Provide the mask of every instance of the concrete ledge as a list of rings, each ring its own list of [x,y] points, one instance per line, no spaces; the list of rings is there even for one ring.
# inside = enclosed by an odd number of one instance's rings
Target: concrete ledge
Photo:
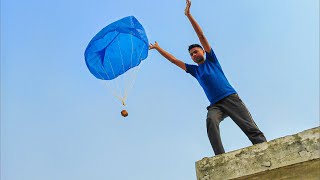
[[[198,180],[240,179],[316,179],[320,179],[320,127],[310,129],[294,135],[284,137],[267,142],[234,151],[209,158],[204,158],[201,160],[196,162],[196,171]]]

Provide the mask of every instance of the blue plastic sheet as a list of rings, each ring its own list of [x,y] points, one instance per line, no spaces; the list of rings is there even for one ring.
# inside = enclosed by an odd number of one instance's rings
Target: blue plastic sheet
[[[143,27],[139,22],[134,16],[129,16],[124,18],[110,24],[97,33],[89,43],[85,51],[85,58],[86,64],[91,73],[98,79],[107,80],[111,80],[115,78],[124,73],[130,69],[140,64],[142,60],[146,59],[148,55],[148,40],[147,36]]]

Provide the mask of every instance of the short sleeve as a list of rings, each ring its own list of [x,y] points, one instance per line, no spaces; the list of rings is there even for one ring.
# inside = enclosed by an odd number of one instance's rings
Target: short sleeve
[[[212,61],[213,62],[218,61],[214,52],[212,48],[211,49],[209,53],[206,52],[206,59]]]
[[[186,72],[190,74],[194,77],[196,77],[196,70],[197,66],[196,65],[192,65],[185,63],[186,67]]]

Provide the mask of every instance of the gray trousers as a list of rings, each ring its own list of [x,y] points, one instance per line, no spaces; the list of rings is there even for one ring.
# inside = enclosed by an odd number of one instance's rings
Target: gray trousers
[[[237,94],[232,94],[212,105],[206,108],[208,110],[206,123],[207,127],[207,133],[212,147],[215,154],[216,155],[220,154],[225,153],[221,140],[219,126],[220,122],[225,118],[229,116],[241,129],[247,136],[252,143],[253,144],[261,143],[267,141],[263,133],[259,129],[255,123],[250,113],[240,98]]]

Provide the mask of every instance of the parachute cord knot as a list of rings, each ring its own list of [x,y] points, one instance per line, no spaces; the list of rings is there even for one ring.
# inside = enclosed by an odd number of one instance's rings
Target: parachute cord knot
[[[125,102],[125,98],[124,98],[121,100],[123,105],[126,106]]]

